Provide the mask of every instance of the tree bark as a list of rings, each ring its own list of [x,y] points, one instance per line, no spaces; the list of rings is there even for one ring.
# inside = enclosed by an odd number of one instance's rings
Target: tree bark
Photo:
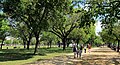
[[[50,40],[50,47],[51,49],[52,40]]]
[[[27,41],[27,50],[29,50],[30,41],[31,40]]]
[[[63,50],[67,49],[66,48],[66,38],[64,38],[62,39],[63,45]]]
[[[47,45],[49,49],[49,41],[47,44]]]
[[[26,42],[27,41],[23,40],[24,45],[24,49],[26,49]]]
[[[32,33],[30,33],[29,36],[29,40],[27,42],[27,49],[29,50],[30,43],[32,38]]]
[[[119,51],[120,40],[118,40],[118,44],[117,51],[118,53]]]
[[[69,43],[67,43],[67,47],[69,47]]]
[[[38,45],[39,43],[39,35],[34,37],[36,37],[36,42],[35,47],[34,54],[36,54]]]
[[[2,40],[1,48],[2,50],[3,43],[5,39],[4,37]]]
[[[67,37],[66,42],[67,47],[69,47],[69,43],[70,45],[69,40]]]

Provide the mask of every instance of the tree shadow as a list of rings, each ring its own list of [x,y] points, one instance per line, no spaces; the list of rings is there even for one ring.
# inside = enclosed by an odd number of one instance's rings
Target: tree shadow
[[[105,53],[103,52],[108,53],[106,52],[110,53],[114,51],[105,51],[99,50],[101,51],[91,51],[94,52],[102,52]]]
[[[81,59],[76,58],[75,60],[73,55],[66,55],[68,56],[65,55],[61,56],[57,56],[53,58],[49,59],[42,60],[42,59],[37,60],[36,63],[32,63],[34,64],[38,64],[39,65],[39,64],[48,65],[49,64],[50,65],[113,65],[111,64],[116,65],[120,65],[120,56],[119,55],[117,56],[116,54],[116,56],[113,54],[108,54],[111,52],[112,53],[115,51],[110,50],[107,48],[105,49],[101,49],[96,51],[92,51],[92,52],[96,52],[98,53],[93,54],[83,55],[83,58]],[[60,53],[63,52],[62,49],[57,49],[53,50],[51,49],[47,49],[48,52],[48,50],[51,51],[47,53],[60,52]],[[105,54],[99,54],[98,52],[100,52],[101,53],[101,52]],[[45,63],[49,63],[47,64]]]
[[[34,56],[36,56],[34,55],[33,56],[34,49],[35,48],[30,48],[29,50],[25,49],[19,49],[15,48],[17,49],[3,49],[1,50],[0,48],[0,62],[3,61],[8,61],[21,60],[25,60],[33,57]],[[38,48],[38,51],[36,55],[37,55],[44,56],[47,54],[52,53],[57,53],[55,52],[60,53],[68,53],[72,52],[71,48],[65,48],[68,50],[63,51],[62,48]]]
[[[26,52],[20,49],[3,49],[1,50],[0,48],[0,62],[10,61],[21,60],[25,60],[33,57],[33,54],[31,53]]]
[[[27,54],[15,53],[0,53],[0,62],[3,61],[1,62],[8,61],[21,60],[25,60],[33,57],[33,55],[31,54]]]
[[[78,58],[76,58],[74,59],[73,55],[64,55],[62,56],[55,56],[54,58],[48,59],[40,59],[33,63],[29,63],[32,64],[36,64],[40,65],[38,64],[48,65],[46,64],[53,65],[102,65],[100,64],[105,65],[109,65],[114,64],[115,65],[119,65],[120,63],[119,61],[120,61],[119,58],[120,60],[120,57],[113,58],[105,58],[106,55],[101,55],[103,56],[100,55],[96,56],[98,55],[86,56],[84,58],[84,55],[82,59]],[[111,55],[107,56],[109,57]]]
[[[63,51],[63,49],[62,48],[58,48],[55,47],[51,48],[38,48],[41,49],[37,51],[39,52],[50,53],[56,53],[54,52],[60,53],[64,52],[65,53],[71,53],[72,52],[72,48],[68,47],[70,48],[65,48],[67,49]]]
[[[112,58],[112,62],[113,61],[115,65],[120,65],[120,61],[116,61],[119,60],[120,60],[120,58]]]

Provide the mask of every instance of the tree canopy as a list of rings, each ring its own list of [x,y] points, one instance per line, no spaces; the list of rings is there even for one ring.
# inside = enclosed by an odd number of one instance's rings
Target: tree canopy
[[[120,33],[119,28],[120,26],[119,21],[120,15],[119,10],[120,12],[119,4],[120,4],[119,0],[95,0],[61,0],[63,1],[55,0],[12,0],[2,0],[4,1],[0,1],[0,9],[4,10],[3,11],[4,15],[0,15],[0,32],[1,38],[7,36],[2,36],[7,32],[10,27],[12,29],[8,32],[12,35],[11,36],[22,39],[24,44],[24,48],[26,48],[26,44],[27,44],[27,48],[29,51],[29,46],[31,43],[32,38],[35,38],[35,48],[34,55],[37,51],[37,48],[41,41],[46,39],[51,42],[52,38],[55,40],[57,40],[54,38],[58,38],[61,39],[63,46],[63,50],[65,50],[67,42],[70,39],[75,39],[77,43],[81,43],[86,44],[91,43],[89,44],[96,45],[100,43],[103,43],[100,37],[95,35],[95,25],[94,25],[98,19],[102,22],[102,25],[103,29],[99,36],[101,36],[103,41],[108,42],[112,42],[116,40],[118,41],[118,47],[119,49]],[[9,23],[9,27],[8,25]],[[41,36],[42,34],[42,38]]]

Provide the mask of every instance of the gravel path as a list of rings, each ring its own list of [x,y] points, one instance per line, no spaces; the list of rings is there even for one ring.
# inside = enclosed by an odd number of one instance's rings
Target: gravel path
[[[75,60],[73,57],[73,53],[62,56],[57,56],[53,58],[49,59],[45,59],[40,61],[37,61],[32,63],[26,64],[29,65],[120,65],[120,54],[114,51],[107,47],[101,47],[103,48],[97,47],[99,48],[92,48],[91,51],[92,49],[91,53],[83,53],[82,56],[83,56],[82,59],[76,58]]]

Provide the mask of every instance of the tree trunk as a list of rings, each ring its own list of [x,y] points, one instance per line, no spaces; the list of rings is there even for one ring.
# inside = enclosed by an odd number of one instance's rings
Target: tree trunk
[[[50,49],[51,47],[51,42],[50,44]]]
[[[118,53],[119,51],[120,40],[118,40],[118,44],[117,51]]]
[[[67,49],[66,48],[66,38],[63,38],[62,40],[63,46],[63,50]]]
[[[32,38],[32,34],[33,33],[29,34],[29,40],[27,42],[27,49],[29,50],[30,43]]]
[[[27,50],[29,50],[30,41],[27,41]]]
[[[26,49],[26,42],[27,41],[23,40],[24,45],[24,49]]]
[[[6,38],[2,39],[1,49],[2,49],[3,43],[5,39]]]
[[[39,43],[39,36],[40,35],[36,36],[36,41],[34,53],[35,55],[37,51],[37,47]]]
[[[49,41],[47,44],[47,45],[49,49]]]
[[[69,47],[69,43],[67,43],[67,47]]]
[[[51,49],[52,40],[51,40],[49,44],[50,46]]]
[[[70,44],[68,39],[66,39],[67,48],[68,46],[69,48],[69,44]]]

